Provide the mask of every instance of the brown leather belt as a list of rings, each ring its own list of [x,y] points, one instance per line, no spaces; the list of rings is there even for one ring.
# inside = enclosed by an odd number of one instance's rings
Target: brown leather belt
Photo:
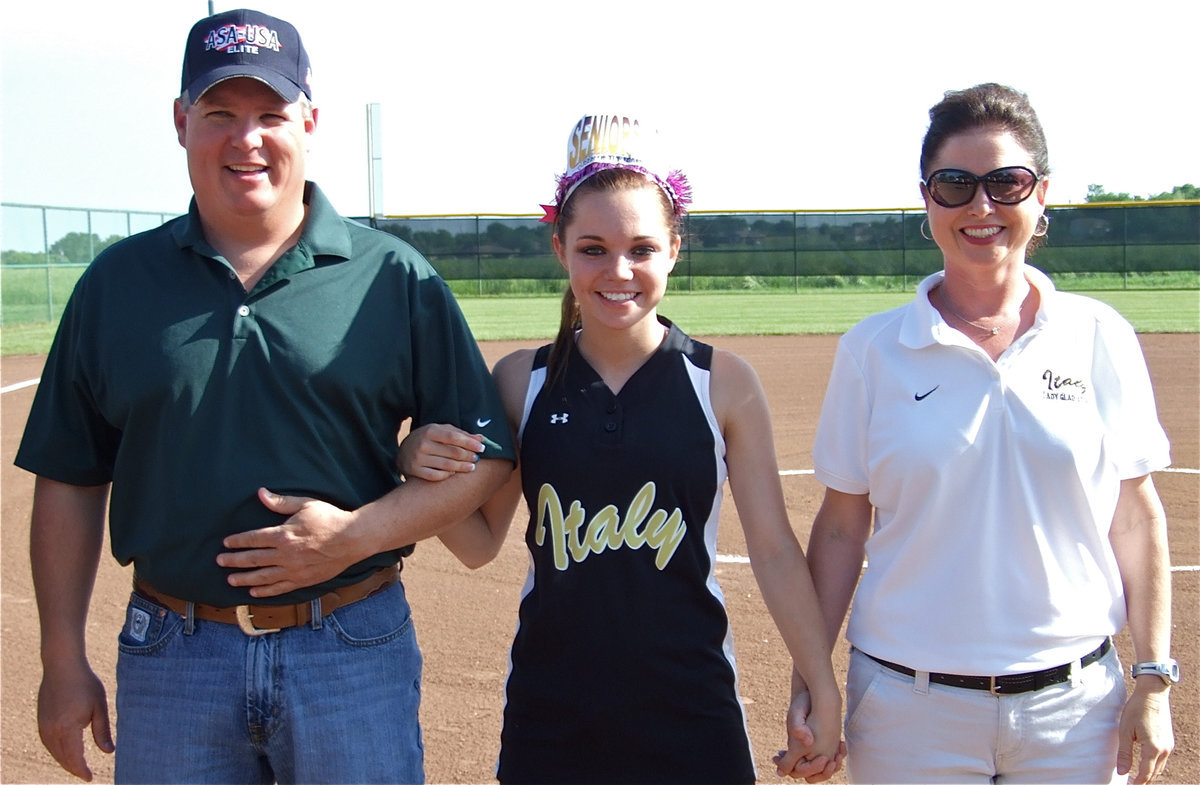
[[[313,602],[307,602],[285,605],[245,605],[222,607],[191,603],[193,618],[236,625],[246,634],[254,636],[275,632],[285,628],[309,624],[312,620]],[[393,565],[377,570],[359,582],[330,591],[319,598],[321,615],[326,615],[340,608],[371,596],[395,584],[399,579],[400,565]],[[134,591],[149,600],[165,607],[186,618],[189,602],[162,593],[134,576]]]

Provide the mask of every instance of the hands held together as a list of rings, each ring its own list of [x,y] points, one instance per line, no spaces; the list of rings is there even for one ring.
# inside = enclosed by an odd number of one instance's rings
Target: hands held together
[[[801,690],[794,693],[787,715],[787,749],[779,751],[772,759],[776,766],[776,774],[815,783],[826,781],[841,769],[847,753],[846,743],[840,739],[840,716],[832,716],[833,728],[822,728],[819,720],[815,729],[808,722],[811,709],[811,696],[807,690]],[[839,739],[836,751],[831,758],[827,752],[818,752],[818,747],[829,747],[831,738]]]

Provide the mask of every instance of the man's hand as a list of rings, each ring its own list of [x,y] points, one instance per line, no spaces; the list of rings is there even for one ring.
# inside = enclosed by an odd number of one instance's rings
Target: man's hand
[[[247,587],[253,597],[273,597],[332,579],[351,566],[380,553],[394,550],[436,535],[449,526],[467,518],[499,489],[513,473],[513,463],[507,460],[481,460],[473,472],[456,474],[442,483],[412,478],[375,500],[350,512],[318,499],[301,496],[284,496],[259,487],[258,499],[268,510],[288,517],[281,524],[231,535],[222,540],[226,551],[215,557],[219,566],[237,571],[227,578],[231,586]]]
[[[38,694],[38,729],[43,744],[58,763],[70,774],[90,782],[94,776],[85,759],[82,731],[90,725],[95,743],[103,752],[111,754],[114,750],[105,689],[96,675],[84,664],[81,669],[60,675],[44,674]]]
[[[35,479],[30,535],[30,558],[41,633],[41,658],[43,673],[38,696],[38,730],[44,746],[64,769],[79,778],[93,779],[84,754],[83,730],[90,725],[94,741],[104,753],[114,752],[105,688],[88,664],[86,648],[87,615],[102,546],[109,486],[75,486],[40,476]]]
[[[258,498],[269,510],[291,517],[279,525],[228,536],[222,543],[231,550],[217,556],[219,566],[240,570],[230,575],[228,581],[231,586],[249,587],[251,595],[257,597],[272,597],[329,580],[369,554],[359,554],[355,548],[354,513],[308,497],[283,496],[260,487]]]

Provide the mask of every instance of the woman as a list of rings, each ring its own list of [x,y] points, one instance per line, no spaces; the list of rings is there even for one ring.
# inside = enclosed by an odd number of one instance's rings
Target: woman
[[[520,464],[513,480],[474,517],[442,537],[466,564],[477,565],[496,555],[522,490],[531,514],[526,539],[532,558],[511,653],[498,772],[500,782],[753,782],[756,774],[737,688],[729,623],[714,572],[717,520],[725,477],[729,480],[763,596],[811,693],[794,695],[787,765],[818,781],[831,775],[838,765],[841,698],[831,670],[830,652],[805,559],[788,521],[777,470],[766,398],[751,366],[736,356],[693,340],[656,312],[681,245],[679,224],[689,196],[686,179],[655,164],[651,136],[633,118],[591,115],[578,123],[570,137],[568,166],[548,215],[554,223],[553,248],[570,278],[555,344],[513,353],[498,361],[494,373],[520,446]],[[471,435],[440,425],[407,438],[400,463],[406,474],[434,480],[469,469],[482,444]]]
[[[910,305],[868,318],[844,335],[839,344],[814,446],[815,475],[828,487],[809,541],[809,560],[829,631],[836,636],[853,596],[847,635],[853,646],[847,681],[848,774],[855,782],[1110,782],[1130,771],[1132,742],[1140,742],[1139,783],[1159,774],[1173,745],[1168,703],[1170,606],[1165,517],[1149,474],[1169,464],[1168,442],[1157,418],[1147,370],[1134,330],[1109,307],[1087,298],[1058,292],[1025,258],[1047,228],[1048,159],[1043,131],[1024,93],[989,83],[947,95],[932,110],[920,161],[929,232],[944,256],[944,270],[925,279]],[[1167,676],[1141,675],[1128,699],[1111,637],[1129,621],[1137,663],[1158,663]]]

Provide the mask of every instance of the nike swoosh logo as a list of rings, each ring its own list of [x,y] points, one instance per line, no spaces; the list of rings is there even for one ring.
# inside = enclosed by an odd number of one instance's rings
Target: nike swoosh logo
[[[481,428],[485,427],[493,421],[490,419],[477,419],[476,424],[477,427]]]
[[[924,394],[914,394],[914,400],[919,402],[926,398],[938,389],[939,389],[940,385],[938,385],[933,388]]]

